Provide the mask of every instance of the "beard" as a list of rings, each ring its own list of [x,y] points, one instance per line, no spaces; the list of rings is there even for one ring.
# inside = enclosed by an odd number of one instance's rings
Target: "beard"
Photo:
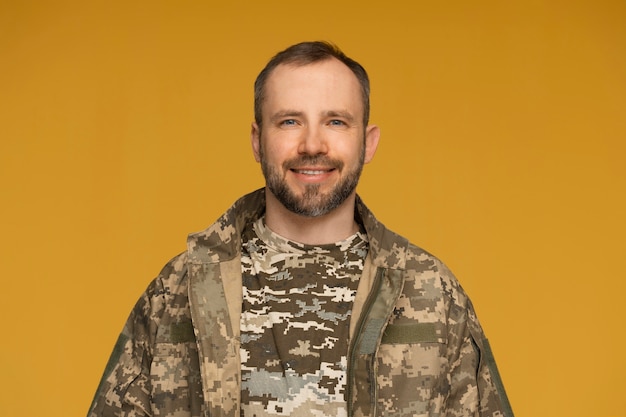
[[[348,172],[332,189],[325,193],[320,191],[320,184],[307,184],[301,196],[295,194],[289,187],[283,174],[268,164],[261,149],[260,155],[262,171],[266,181],[266,186],[283,205],[293,213],[307,217],[317,217],[327,214],[341,205],[356,189],[364,164],[365,146],[362,146],[358,163],[356,167]],[[284,172],[290,171],[291,167],[311,165],[337,169],[341,171],[344,166],[343,162],[323,156],[302,155],[303,156],[285,161],[282,166]]]

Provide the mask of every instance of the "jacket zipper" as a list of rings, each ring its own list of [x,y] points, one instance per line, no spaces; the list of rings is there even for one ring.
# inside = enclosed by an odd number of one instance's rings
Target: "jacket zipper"
[[[356,346],[360,336],[361,336],[366,322],[377,295],[382,284],[382,278],[384,274],[384,268],[377,268],[373,285],[365,303],[364,308],[356,328],[355,334],[350,344],[349,353],[349,357],[347,373],[347,385],[346,389],[347,399],[347,413],[348,417],[352,417],[354,412],[353,402],[352,398],[353,392],[353,372],[355,360],[355,354]],[[376,398],[377,390],[374,385],[376,381],[372,381],[373,400],[372,404],[376,404]],[[375,417],[375,411],[371,417]]]

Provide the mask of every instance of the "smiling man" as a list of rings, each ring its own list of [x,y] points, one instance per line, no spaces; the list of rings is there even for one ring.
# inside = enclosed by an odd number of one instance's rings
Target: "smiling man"
[[[378,143],[379,129],[375,126],[366,126],[365,105],[358,80],[350,68],[337,59],[328,59],[306,65],[284,64],[273,69],[264,82],[260,116],[252,126],[252,146],[256,160],[261,163],[266,182],[266,222],[269,228],[287,238],[307,244],[329,243],[341,240],[354,233],[359,228],[354,218],[355,190],[364,164],[372,160]]]
[[[138,301],[119,338],[93,402],[89,416],[210,416],[236,417],[305,416],[327,417],[420,416],[513,416],[487,341],[471,304],[455,277],[438,259],[382,226],[355,193],[363,166],[374,158],[380,135],[378,127],[369,124],[369,79],[363,67],[327,42],[305,42],[290,47],[273,57],[255,82],[255,119],[251,131],[252,151],[265,176],[266,186],[238,200],[219,220],[204,231],[188,236],[188,250],[170,261]]]

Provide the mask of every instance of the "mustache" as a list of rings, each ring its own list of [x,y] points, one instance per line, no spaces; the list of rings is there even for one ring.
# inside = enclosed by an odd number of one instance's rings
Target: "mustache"
[[[303,155],[301,156],[284,161],[282,165],[285,170],[288,170],[300,167],[307,166],[312,166],[321,167],[327,169],[336,169],[341,170],[345,164],[342,161],[330,158],[324,155]]]

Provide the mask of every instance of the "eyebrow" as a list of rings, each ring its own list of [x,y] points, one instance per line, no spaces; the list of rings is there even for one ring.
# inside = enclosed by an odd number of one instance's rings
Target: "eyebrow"
[[[301,117],[303,116],[303,112],[294,110],[284,110],[276,113],[271,116],[270,121],[274,122],[280,119],[288,117]]]
[[[270,121],[274,122],[280,119],[291,117],[303,117],[304,113],[302,111],[292,110],[283,110],[277,112],[271,116]],[[345,119],[350,122],[354,122],[355,118],[352,114],[346,111],[330,110],[323,113],[323,116],[328,117],[337,117]]]
[[[354,122],[355,118],[352,114],[346,111],[338,111],[330,110],[325,113],[326,118],[327,117],[339,117],[347,120],[350,122]]]

